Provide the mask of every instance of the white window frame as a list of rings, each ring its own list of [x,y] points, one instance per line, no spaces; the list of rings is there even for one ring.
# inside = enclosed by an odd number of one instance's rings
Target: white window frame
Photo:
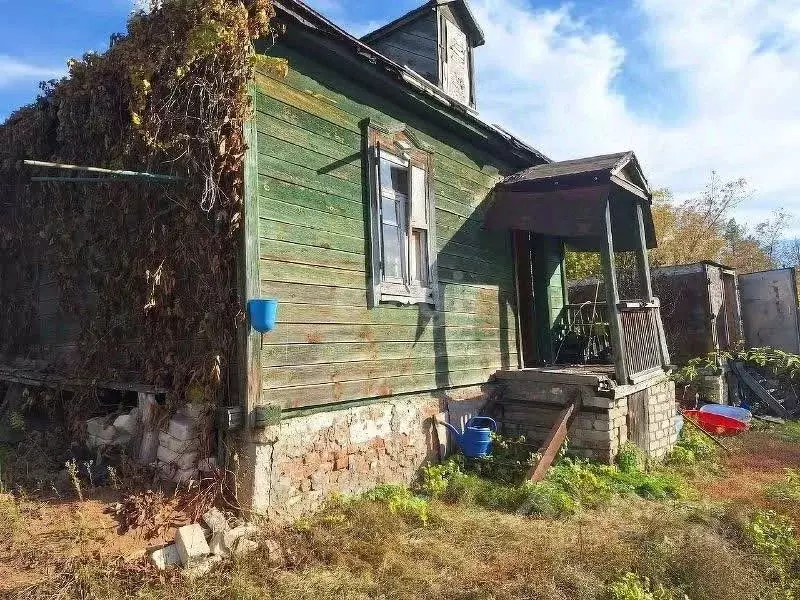
[[[390,130],[371,123],[368,127],[367,148],[370,189],[370,211],[371,229],[370,242],[371,266],[370,305],[374,307],[386,303],[407,305],[422,304],[439,306],[439,295],[436,256],[435,207],[433,155],[429,149],[421,147],[404,126]],[[401,251],[403,278],[399,279],[386,276],[384,265],[383,214],[383,185],[381,181],[381,158],[408,169],[408,196],[405,203],[406,211]],[[424,255],[422,263],[418,265],[412,246],[415,235],[425,238]],[[417,266],[424,266],[424,272],[417,274]]]

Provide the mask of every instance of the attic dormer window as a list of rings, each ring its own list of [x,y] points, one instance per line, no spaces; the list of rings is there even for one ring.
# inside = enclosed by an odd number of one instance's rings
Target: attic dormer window
[[[364,42],[385,56],[413,71],[438,87],[450,97],[463,105],[475,108],[475,90],[473,56],[474,48],[484,44],[484,36],[469,7],[467,0],[429,0],[428,2],[362,38]]]
[[[468,44],[466,34],[455,24],[447,18],[442,18],[442,38],[443,42],[442,61],[442,88],[450,96],[465,105],[471,105],[471,79],[470,74],[471,50]]]

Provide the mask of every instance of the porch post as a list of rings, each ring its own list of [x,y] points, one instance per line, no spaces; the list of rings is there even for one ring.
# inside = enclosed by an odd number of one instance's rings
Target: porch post
[[[621,386],[628,383],[627,365],[625,363],[625,351],[622,333],[622,325],[619,310],[619,302],[618,287],[616,275],[611,216],[610,198],[606,198],[605,203],[605,211],[603,223],[603,236],[601,242],[601,257],[604,276],[610,330],[614,355],[617,381]]]
[[[638,238],[639,242],[636,255],[640,281],[643,289],[644,296],[643,300],[648,303],[654,300],[651,277],[649,266],[648,252],[646,240],[646,234],[644,224],[642,204],[637,200],[635,203],[636,211]]]
[[[638,233],[637,264],[639,272],[639,278],[641,282],[645,296],[644,300],[649,303],[654,301],[651,276],[649,265],[648,253],[645,230],[642,205],[640,201],[636,201],[636,205],[637,228]],[[663,367],[671,363],[659,307],[651,310],[655,310],[655,322],[659,339],[659,351]]]

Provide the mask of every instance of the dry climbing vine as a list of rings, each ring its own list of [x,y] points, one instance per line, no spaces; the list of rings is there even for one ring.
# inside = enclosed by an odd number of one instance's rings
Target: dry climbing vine
[[[14,113],[0,129],[0,355],[50,360],[52,368],[69,375],[98,380],[139,380],[171,389],[174,404],[202,397],[213,400],[232,386],[230,365],[235,364],[235,326],[242,313],[237,298],[237,243],[243,197],[244,124],[251,110],[247,88],[256,58],[252,41],[270,34],[271,0],[154,0],[150,11],[133,14],[126,34],[112,37],[109,51],[70,61],[68,77],[44,84],[38,101]],[[23,158],[177,175],[183,180],[177,185],[159,185],[137,181],[98,183],[41,183],[30,181],[33,175],[64,175],[23,166]],[[49,297],[60,298],[46,315]]]

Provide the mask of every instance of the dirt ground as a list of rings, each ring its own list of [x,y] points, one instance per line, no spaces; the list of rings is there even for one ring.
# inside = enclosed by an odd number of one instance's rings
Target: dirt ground
[[[141,531],[136,531],[120,534],[118,521],[107,509],[120,499],[118,494],[108,488],[85,492],[85,501],[71,500],[45,500],[23,499],[19,502],[20,524],[16,529],[11,545],[0,543],[0,598],[7,592],[21,588],[53,575],[62,566],[64,561],[81,555],[106,559],[110,558],[133,562],[142,561],[149,549],[160,547],[174,540],[175,529],[168,529],[153,539],[146,539]]]
[[[775,510],[791,517],[800,529],[800,507],[799,503],[783,502],[769,499],[764,489],[786,479],[786,469],[800,469],[800,443],[791,441],[771,431],[754,431],[740,437],[724,442],[732,453],[723,455],[722,461],[723,469],[721,476],[702,480],[694,484],[700,491],[711,499],[746,504]]]

